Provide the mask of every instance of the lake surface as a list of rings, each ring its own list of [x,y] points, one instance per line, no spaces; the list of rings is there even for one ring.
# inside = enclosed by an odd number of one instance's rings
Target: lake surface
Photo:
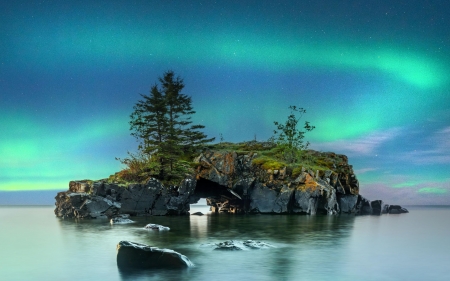
[[[0,280],[221,280],[410,280],[450,280],[450,207],[429,207],[409,206],[410,213],[399,215],[367,216],[326,216],[244,215],[210,214],[202,216],[168,217],[133,217],[136,223],[125,225],[111,225],[105,220],[62,220],[54,217],[53,206],[37,207],[33,206],[0,206]],[[116,245],[121,239],[174,250],[185,254],[196,266],[186,270],[159,270],[124,272],[119,271],[116,264]],[[243,251],[218,251],[201,244],[222,242],[228,240],[247,240],[248,238],[272,244],[275,248]],[[169,232],[155,232],[142,229],[148,223],[162,224],[171,228]],[[196,206],[192,211],[207,211],[204,206]]]

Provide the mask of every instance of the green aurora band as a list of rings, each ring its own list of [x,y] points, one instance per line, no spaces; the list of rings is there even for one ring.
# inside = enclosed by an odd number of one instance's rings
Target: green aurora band
[[[16,38],[8,37],[4,45],[23,46],[11,55],[21,58],[16,68],[24,67],[38,72],[44,69],[51,75],[56,74],[67,65],[76,73],[92,67],[124,67],[148,65],[179,65],[209,68],[222,66],[250,71],[274,73],[278,75],[307,72],[312,73],[348,73],[358,75],[370,82],[372,76],[386,81],[382,86],[372,82],[368,87],[347,89],[354,95],[343,100],[344,92],[336,92],[329,105],[316,109],[313,102],[308,106],[313,109],[304,117],[320,129],[311,134],[310,141],[325,142],[355,139],[374,131],[403,125],[413,118],[425,118],[427,114],[419,109],[425,104],[430,105],[440,102],[449,83],[450,64],[446,61],[417,50],[409,50],[400,42],[371,44],[360,38],[350,38],[324,37],[308,40],[314,31],[304,29],[293,37],[270,29],[264,34],[248,31],[221,29],[212,31],[198,27],[188,32],[176,25],[167,27],[136,25],[112,20],[99,23],[81,21],[77,24],[49,25],[31,25],[22,31],[22,36]],[[93,150],[103,151],[102,144],[106,138],[113,143],[114,138],[129,136],[127,119],[112,116],[72,128],[69,135],[66,131],[54,132],[52,124],[35,121],[29,116],[21,116],[16,113],[6,112],[7,120],[15,120],[0,124],[1,131],[15,132],[10,138],[0,140],[0,171],[1,177],[0,190],[60,189],[67,185],[67,178],[101,178],[117,171],[120,165],[116,162],[95,159],[104,154],[94,155]],[[230,93],[219,89],[219,94],[193,101],[197,113],[195,118],[208,127],[215,127],[215,133],[225,132],[231,125],[247,120],[251,126],[262,124],[271,132],[275,120],[279,121],[289,114],[279,112],[290,104],[293,98],[286,98],[279,102],[281,91],[274,88],[263,91],[249,98],[260,101],[258,107],[248,111],[244,101],[250,97],[244,95],[233,99],[227,98]],[[418,189],[419,193],[445,194],[444,189],[430,187]],[[243,112],[242,116],[229,117],[229,108]],[[213,113],[207,110],[213,102],[221,104]],[[411,187],[406,183],[392,186],[396,188]],[[77,161],[66,161],[66,157],[76,157]],[[94,147],[86,152],[85,147]]]

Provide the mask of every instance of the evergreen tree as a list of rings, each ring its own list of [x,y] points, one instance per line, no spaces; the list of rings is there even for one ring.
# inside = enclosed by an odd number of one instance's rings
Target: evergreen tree
[[[141,153],[151,155],[153,159],[159,163],[159,178],[164,179],[182,177],[186,167],[183,163],[197,148],[203,144],[213,141],[213,138],[208,139],[206,135],[199,130],[205,126],[192,124],[191,118],[195,111],[193,110],[191,97],[181,93],[184,86],[183,80],[175,75],[173,71],[167,71],[163,77],[159,78],[160,86],[155,85],[151,88],[150,95],[140,95],[143,99],[138,101],[134,107],[134,111],[131,115],[130,128],[131,134],[140,141],[139,149]]]

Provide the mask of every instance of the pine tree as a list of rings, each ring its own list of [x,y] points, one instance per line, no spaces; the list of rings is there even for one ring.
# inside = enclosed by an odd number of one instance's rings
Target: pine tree
[[[160,86],[155,85],[151,88],[150,95],[141,95],[144,100],[139,100],[137,104],[133,107],[134,111],[131,115],[130,128],[131,134],[140,141],[139,149],[141,153],[151,155],[160,165],[159,175],[160,179],[173,178],[181,177],[185,167],[182,160],[184,160],[200,146],[214,140],[214,138],[208,139],[206,135],[199,130],[205,127],[202,125],[192,125],[191,117],[196,112],[193,110],[191,97],[181,93],[184,86],[183,80],[175,75],[173,71],[167,71],[163,77],[159,78]]]

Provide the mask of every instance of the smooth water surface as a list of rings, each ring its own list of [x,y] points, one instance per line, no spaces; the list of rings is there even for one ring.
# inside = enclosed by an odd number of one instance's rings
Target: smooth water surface
[[[0,208],[0,280],[220,280],[443,280],[448,280],[450,273],[450,228],[449,224],[450,207],[409,207],[410,213],[401,215],[365,216],[356,217],[347,215],[335,216],[261,215],[214,215],[174,217],[134,217],[137,223],[125,225],[112,225],[106,220],[60,220],[53,215],[53,207],[4,207]],[[116,245],[122,239],[177,251],[186,255],[196,266],[186,270],[157,270],[126,272],[119,271],[116,265]],[[274,248],[268,249],[241,251],[218,251],[202,244],[233,240],[253,239],[272,244]],[[162,224],[171,228],[169,232],[157,232],[142,229],[148,223]]]

